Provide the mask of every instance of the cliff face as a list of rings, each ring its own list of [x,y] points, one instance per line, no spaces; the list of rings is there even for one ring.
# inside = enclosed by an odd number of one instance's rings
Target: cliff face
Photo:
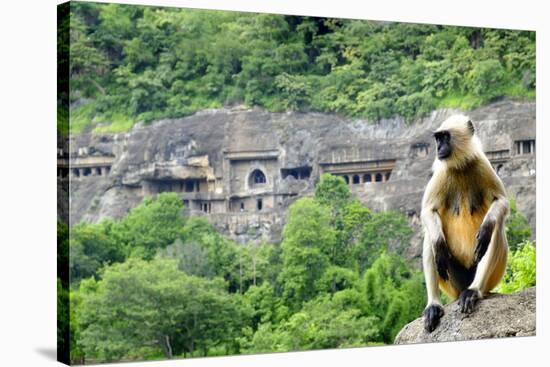
[[[471,314],[467,315],[461,313],[457,302],[445,306],[445,314],[441,320],[439,325],[431,334],[425,331],[422,317],[406,325],[396,337],[395,344],[403,344],[470,340],[519,336],[534,336],[536,332],[536,289],[535,287],[510,295],[494,294],[485,299],[479,301],[477,309]]]
[[[446,117],[461,111],[446,109],[435,111],[428,117],[409,125],[397,118],[374,124],[361,120],[344,119],[338,116],[313,113],[271,113],[258,109],[237,109],[206,110],[186,118],[159,121],[149,126],[135,126],[129,133],[97,135],[87,134],[71,136],[68,147],[59,152],[59,159],[67,168],[59,173],[61,182],[70,178],[70,222],[97,222],[103,218],[123,216],[146,196],[165,191],[178,191],[190,214],[205,215],[223,232],[241,242],[252,240],[279,241],[289,203],[298,197],[312,193],[321,173],[329,172],[343,176],[348,180],[353,193],[367,205],[376,210],[396,209],[407,215],[415,228],[419,228],[420,201],[434,157],[434,142],[431,133]],[[535,104],[503,101],[468,112],[475,124],[490,159],[501,176],[510,195],[517,198],[519,209],[526,214],[534,229],[535,223]],[[420,254],[420,236],[416,235],[408,255],[414,257]]]

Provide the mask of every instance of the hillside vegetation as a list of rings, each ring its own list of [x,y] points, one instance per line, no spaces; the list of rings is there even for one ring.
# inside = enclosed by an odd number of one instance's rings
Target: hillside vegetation
[[[405,216],[395,212],[373,212],[351,196],[348,186],[341,177],[323,175],[313,197],[304,197],[291,204],[282,242],[275,244],[249,242],[242,246],[222,236],[204,217],[182,217],[183,204],[176,193],[165,193],[146,199],[126,216],[118,220],[108,219],[96,224],[78,224],[69,229],[61,223],[58,227],[60,277],[58,281],[60,350],[74,363],[88,363],[304,350],[390,344],[403,326],[421,315],[426,302],[423,275],[411,262],[400,255],[409,244],[412,232]],[[506,224],[511,249],[510,266],[498,291],[511,292],[535,285],[535,247],[527,240],[531,234],[524,215],[514,210]]]
[[[70,126],[74,133],[92,129],[96,132],[125,131],[137,121],[149,122],[160,118],[185,116],[202,109],[238,104],[263,107],[271,111],[295,110],[328,112],[375,120],[400,114],[409,121],[439,107],[471,108],[501,97],[533,98],[535,91],[535,33],[518,31],[292,16],[89,3],[72,3],[70,25],[66,21],[61,29],[70,29],[70,64],[60,53],[60,64],[69,64],[71,94],[60,98],[60,106],[71,105]],[[62,48],[69,40],[61,31],[59,39]]]

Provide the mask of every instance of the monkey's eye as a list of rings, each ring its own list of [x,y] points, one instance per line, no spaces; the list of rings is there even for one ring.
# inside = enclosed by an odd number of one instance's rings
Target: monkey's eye
[[[450,135],[448,131],[439,131],[434,133],[434,136],[437,141],[448,141],[450,137]]]

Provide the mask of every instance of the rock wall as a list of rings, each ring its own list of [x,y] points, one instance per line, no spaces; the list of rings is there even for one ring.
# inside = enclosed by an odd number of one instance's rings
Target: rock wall
[[[422,195],[434,157],[434,143],[431,133],[446,117],[461,111],[449,109],[436,110],[429,116],[409,125],[401,119],[387,119],[378,123],[319,113],[270,113],[260,109],[232,109],[207,110],[185,118],[158,121],[149,126],[138,124],[129,132],[118,134],[86,134],[70,136],[69,146],[60,155],[71,169],[70,174],[59,181],[71,180],[69,196],[71,225],[80,221],[95,222],[107,217],[121,217],[142,201],[143,197],[164,191],[178,191],[190,214],[205,215],[224,233],[243,243],[251,240],[279,241],[288,205],[297,198],[312,193],[321,173],[334,171],[347,177],[352,191],[365,204],[377,210],[396,209],[408,216],[417,233],[408,253],[409,258],[420,255],[419,213]],[[516,197],[519,209],[526,214],[531,225],[535,228],[535,155],[527,148],[519,153],[515,142],[535,140],[535,103],[501,101],[467,112],[475,124],[486,151],[490,152],[495,168],[500,165],[499,172],[510,195]],[[112,161],[104,172],[91,166],[103,157]],[[378,166],[384,182],[374,182]],[[257,176],[253,170],[260,170],[265,177]],[[82,167],[80,172],[71,168]]]

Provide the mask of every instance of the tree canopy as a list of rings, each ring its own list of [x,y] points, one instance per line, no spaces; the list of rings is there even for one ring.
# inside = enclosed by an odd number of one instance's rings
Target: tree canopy
[[[134,122],[189,115],[202,109],[238,104],[261,106],[271,111],[293,110],[331,112],[374,120],[399,115],[409,120],[425,115],[437,107],[471,108],[500,97],[535,98],[535,33],[524,31],[311,17],[96,3],[72,3],[71,8],[70,34],[71,128],[74,133],[91,127],[97,132],[127,130]],[[66,44],[69,40],[59,36],[60,43]]]
[[[59,225],[60,237],[70,230],[70,312],[63,312],[60,333],[70,326],[71,356],[72,361],[117,361],[290,350],[302,350],[388,343],[398,328],[421,312],[425,298],[421,274],[395,252],[409,241],[409,225],[399,213],[374,213],[350,196],[349,189],[341,179],[327,175],[318,186],[315,196],[298,199],[291,205],[281,244],[251,243],[240,245],[224,237],[203,217],[184,217],[181,202],[177,195],[165,193],[146,199],[124,217],[117,220],[107,219],[96,224],[79,223],[70,229]],[[69,293],[60,283],[60,300],[66,303]],[[368,293],[370,282],[377,282],[377,295]],[[374,231],[379,224],[392,229],[384,232]],[[357,255],[369,251],[369,261]],[[412,307],[402,308],[404,298]]]

